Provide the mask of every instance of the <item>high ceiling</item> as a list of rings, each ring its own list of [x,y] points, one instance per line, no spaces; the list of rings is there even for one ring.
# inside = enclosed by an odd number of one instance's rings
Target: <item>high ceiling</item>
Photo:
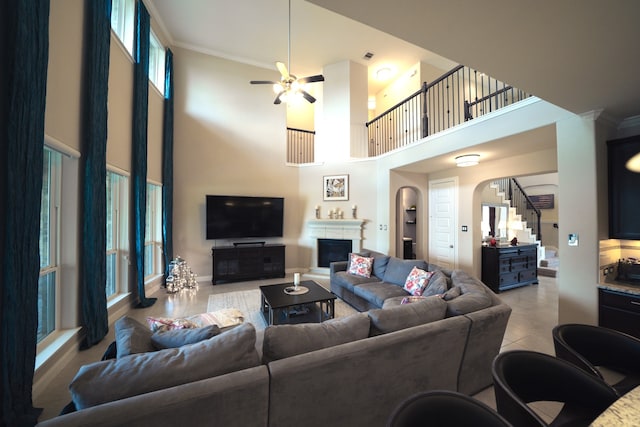
[[[618,119],[640,115],[640,24],[640,0],[484,0],[480,2],[440,0],[348,0],[292,0],[291,21],[291,72],[299,76],[321,73],[324,65],[350,60],[369,66],[370,75],[385,63],[391,63],[400,72],[420,61],[427,62],[447,71],[457,62],[470,66],[575,113],[604,109],[611,118]],[[287,62],[288,0],[149,0],[151,15],[169,34],[171,44],[275,70],[274,61]],[[370,78],[369,93],[377,93],[385,84]],[[362,59],[366,52],[375,53],[371,60]]]

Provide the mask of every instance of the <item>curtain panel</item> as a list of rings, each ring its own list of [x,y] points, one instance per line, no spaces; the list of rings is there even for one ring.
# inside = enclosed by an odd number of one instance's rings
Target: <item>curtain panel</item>
[[[163,142],[162,165],[163,186],[162,189],[162,225],[163,251],[165,270],[165,280],[169,273],[168,269],[173,256],[172,222],[173,218],[173,148],[174,144],[173,137],[174,100],[173,95],[173,56],[171,50],[167,48],[165,58],[165,95],[163,115]]]
[[[152,306],[157,298],[147,298],[144,283],[144,255],[146,208],[147,149],[148,97],[149,50],[150,40],[150,16],[142,1],[138,0],[136,4],[136,24],[134,48],[135,49],[134,74],[133,113],[132,138],[132,171],[134,239],[134,274],[137,286],[137,307],[142,308]]]
[[[81,323],[86,334],[80,348],[88,348],[101,341],[108,332],[108,317],[106,295],[106,172],[107,122],[107,108],[111,23],[111,0],[85,0],[85,45],[84,58],[82,150],[81,163],[81,213],[80,217],[82,222],[80,276]]]
[[[43,153],[49,34],[49,0],[0,1],[0,50],[2,57],[0,64],[0,143],[3,153],[0,159],[0,270],[0,426],[33,426],[41,411],[33,408],[32,389],[35,363],[38,320],[38,304],[40,209],[43,175]]]

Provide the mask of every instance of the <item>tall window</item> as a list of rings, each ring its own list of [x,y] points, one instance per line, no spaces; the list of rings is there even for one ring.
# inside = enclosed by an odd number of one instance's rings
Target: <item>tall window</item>
[[[165,49],[161,44],[153,32],[151,30],[150,37],[149,60],[149,78],[156,88],[164,95],[165,63]]]
[[[106,296],[109,298],[121,292],[126,291],[128,285],[127,280],[126,258],[128,253],[127,234],[128,227],[127,206],[127,177],[107,170],[106,183],[107,192],[106,233],[106,254],[107,258],[106,263],[107,267],[106,278]]]
[[[61,154],[45,147],[43,162],[43,180],[40,217],[40,236],[39,240],[40,262],[40,273],[38,287],[38,317],[37,342],[39,343],[56,329],[56,299],[59,268],[58,255],[58,242],[61,175]]]
[[[144,275],[146,280],[163,272],[161,247],[162,249],[162,238],[161,225],[162,221],[161,204],[161,199],[162,193],[160,185],[147,183],[145,234]]]
[[[133,56],[134,31],[135,5],[134,0],[112,0],[112,7],[111,26],[113,30],[125,47],[129,53]]]

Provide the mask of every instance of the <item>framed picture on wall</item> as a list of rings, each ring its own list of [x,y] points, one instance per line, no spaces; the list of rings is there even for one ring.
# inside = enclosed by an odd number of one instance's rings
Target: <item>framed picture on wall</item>
[[[323,201],[342,201],[349,200],[349,175],[332,175],[323,177]]]

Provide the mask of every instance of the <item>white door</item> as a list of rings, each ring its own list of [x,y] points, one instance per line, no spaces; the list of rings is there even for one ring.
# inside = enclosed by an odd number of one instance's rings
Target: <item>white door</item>
[[[457,264],[457,235],[456,231],[457,207],[457,177],[429,181],[429,262],[433,263],[445,268],[455,269]]]

